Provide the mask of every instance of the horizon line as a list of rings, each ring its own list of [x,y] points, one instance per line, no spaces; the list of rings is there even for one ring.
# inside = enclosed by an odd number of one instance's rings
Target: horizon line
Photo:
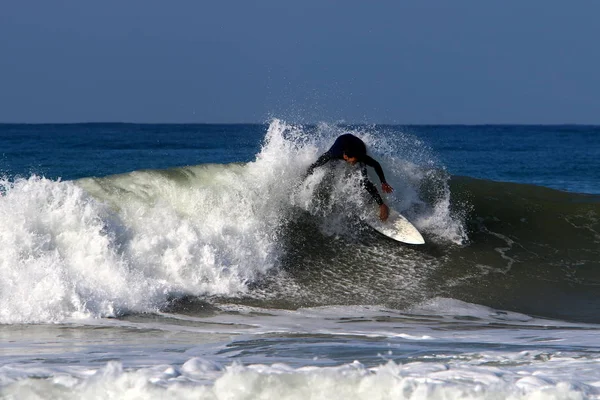
[[[102,122],[98,121],[86,122],[4,122],[0,121],[0,125],[269,125],[271,122],[132,122],[106,121]],[[570,122],[560,123],[517,123],[513,122],[507,123],[496,122],[492,123],[392,123],[386,122],[382,123],[374,122],[338,122],[334,125],[343,125],[350,126],[354,125],[363,126],[367,125],[390,126],[600,126],[600,123],[574,123]],[[317,125],[322,122],[310,122],[306,123],[292,122],[293,124],[308,125]]]

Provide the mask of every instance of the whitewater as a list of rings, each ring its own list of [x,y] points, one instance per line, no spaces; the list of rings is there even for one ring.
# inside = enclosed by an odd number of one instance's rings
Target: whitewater
[[[72,136],[78,125],[51,128],[72,138],[74,149],[94,148],[95,155],[106,160],[117,150],[156,157],[162,151],[189,147],[207,152],[206,162],[177,163],[167,168],[158,160],[123,172],[115,167],[70,179],[48,176],[42,172],[18,167],[16,152],[2,155],[4,176],[0,183],[0,353],[0,398],[204,398],[208,399],[463,398],[600,398],[598,323],[600,209],[597,194],[568,192],[522,183],[500,182],[453,175],[434,148],[416,134],[393,127],[325,125],[302,126],[275,119],[267,126],[230,126],[226,129],[242,132],[226,136],[211,126],[149,126],[141,137],[128,125],[79,127],[86,134]],[[360,221],[371,207],[352,168],[342,163],[320,169],[304,180],[306,168],[341,134],[349,131],[363,139],[396,190],[386,201],[410,220],[425,235],[426,246],[403,245],[383,237]],[[94,170],[94,158],[76,157],[68,160]],[[31,127],[42,139],[47,127]],[[3,127],[8,138],[20,127]],[[238,150],[250,157],[231,157]]]

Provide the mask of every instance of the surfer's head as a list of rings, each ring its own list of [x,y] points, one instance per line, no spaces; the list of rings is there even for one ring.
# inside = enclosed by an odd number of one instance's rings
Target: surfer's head
[[[366,146],[362,140],[356,140],[358,141],[353,141],[348,144],[344,149],[343,156],[344,160],[353,165],[355,164],[366,156]]]

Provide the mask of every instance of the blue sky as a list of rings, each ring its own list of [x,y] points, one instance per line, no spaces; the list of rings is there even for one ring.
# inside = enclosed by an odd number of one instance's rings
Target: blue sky
[[[186,0],[24,1],[4,1],[0,15],[0,122],[263,122],[272,117],[301,122],[329,121],[412,124],[479,123],[600,123],[600,2],[595,0],[565,1],[447,1],[344,1],[314,0],[216,1]]]

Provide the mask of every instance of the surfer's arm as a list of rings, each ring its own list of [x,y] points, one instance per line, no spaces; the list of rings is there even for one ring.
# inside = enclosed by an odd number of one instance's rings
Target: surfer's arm
[[[361,170],[362,179],[361,182],[363,186],[379,206],[380,206],[384,204],[383,200],[374,184],[368,179],[368,177],[367,172],[365,167],[362,167]]]
[[[361,161],[363,162],[374,169],[382,184],[387,183],[385,177],[383,170],[381,166],[376,160],[369,156],[365,156]]]
[[[379,178],[382,186],[382,190],[387,193],[391,193],[394,189],[387,183],[383,170],[381,166],[376,160],[369,156],[365,156],[366,157],[362,161],[367,165],[371,166],[375,171]]]
[[[383,200],[374,184],[369,180],[367,174],[366,167],[362,166],[361,169],[362,180],[362,184],[375,201],[379,206],[379,212],[381,221],[386,221],[389,215],[389,209],[387,205],[383,201]],[[386,183],[381,185],[387,185]]]
[[[322,154],[313,164],[309,166],[305,175],[304,179],[305,179],[313,173],[315,168],[317,168],[325,164],[330,161],[333,157],[332,156],[329,152],[325,152],[327,153]]]

